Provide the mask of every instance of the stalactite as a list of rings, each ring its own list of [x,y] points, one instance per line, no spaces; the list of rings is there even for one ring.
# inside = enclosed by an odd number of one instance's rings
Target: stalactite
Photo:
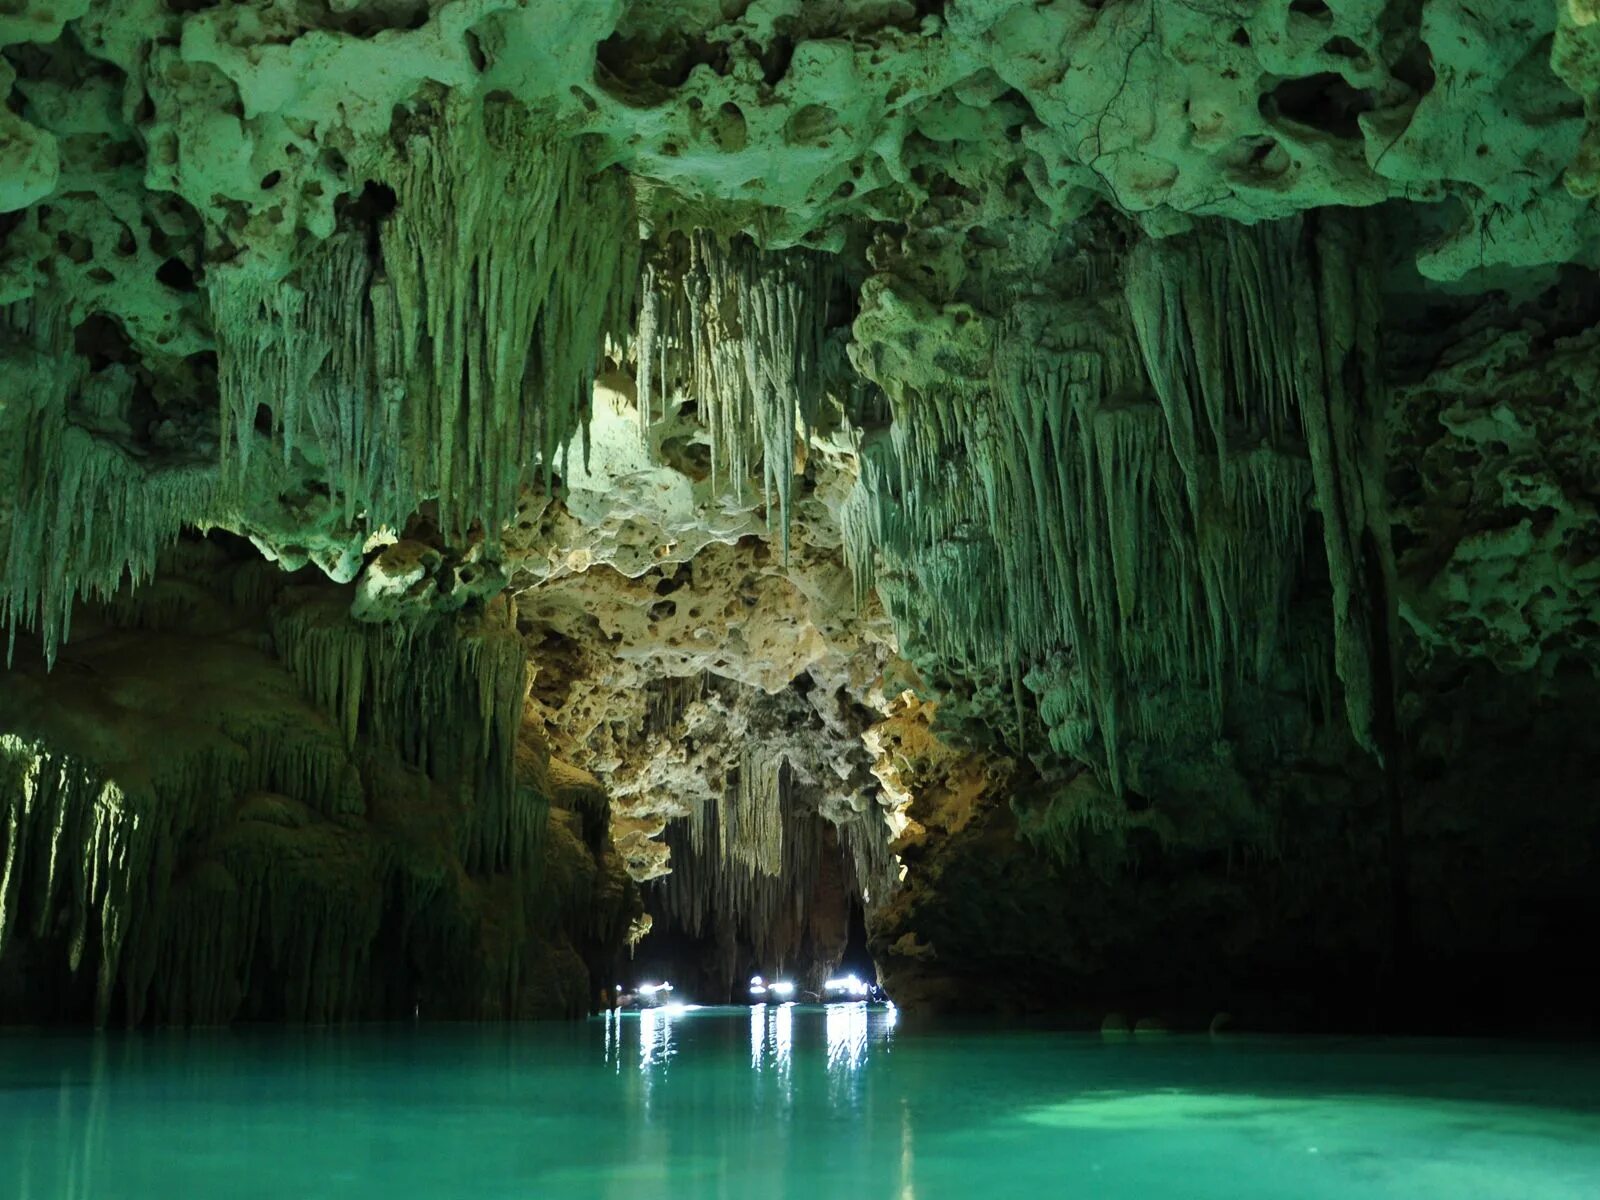
[[[1353,731],[1370,746],[1369,647],[1356,595],[1362,577],[1358,544],[1372,500],[1362,490],[1374,374],[1371,282],[1339,217],[1309,232],[1299,220],[1246,228],[1229,225],[1138,247],[1127,270],[1123,318],[1085,299],[1020,312],[998,330],[989,387],[901,397],[891,435],[864,448],[860,480],[841,517],[848,559],[860,588],[877,586],[914,652],[963,673],[1008,677],[1020,658],[1055,750],[1091,762],[1121,792],[1125,743],[1165,743],[1189,731],[1173,721],[1168,690],[1207,695],[1208,722],[1220,731],[1231,685],[1243,680],[1264,685],[1286,652],[1288,607],[1317,507],[1333,582],[1336,659]]]
[[[757,743],[747,748],[742,757],[737,785],[723,805],[719,824],[720,850],[723,860],[744,865],[753,873],[771,876],[781,872],[783,851],[783,813],[788,806],[789,768],[785,753]]]
[[[394,749],[406,761],[458,781],[473,818],[462,825],[461,855],[471,871],[532,871],[547,813],[543,797],[528,793],[517,784],[516,750],[527,686],[527,666],[514,628],[495,626],[484,620],[464,626],[440,619],[419,624],[365,625],[352,621],[337,597],[330,601],[280,606],[274,613],[273,634],[285,663],[319,707],[333,714],[348,744],[364,740]]]
[[[710,439],[714,479],[740,496],[759,462],[767,504],[776,503],[787,553],[797,437],[809,439],[825,394],[840,383],[829,340],[830,298],[841,277],[835,257],[810,251],[765,252],[743,237],[728,241],[705,229],[667,240],[646,260],[634,350],[641,422],[648,427],[658,402],[664,402],[678,383],[694,398]]]
[[[240,742],[227,754],[176,755],[139,777],[136,789],[105,777],[103,769],[8,735],[0,737],[0,800],[5,810],[5,874],[0,893],[0,953],[14,916],[31,915],[33,937],[46,938],[65,912],[70,930],[66,953],[74,971],[83,963],[90,935],[96,939],[97,1017],[103,1024],[111,1010],[117,982],[130,1020],[141,1017],[156,974],[158,954],[166,953],[167,888],[182,842],[217,828],[228,817],[223,799],[259,791],[299,796],[328,818],[361,813],[363,805],[344,758],[310,731],[298,737],[292,728],[240,728],[234,731]],[[253,943],[245,942],[237,952],[253,954]]]
[[[703,673],[685,677],[669,677],[660,681],[648,698],[644,730],[646,736],[668,735],[682,720],[688,706],[702,699],[707,693],[707,676]]]
[[[866,911],[870,914],[881,904],[888,900],[899,883],[899,864],[890,847],[892,838],[889,822],[880,801],[875,796],[864,810],[838,826],[840,842],[849,858],[852,869],[848,876],[860,890]]]
[[[207,629],[229,610],[204,605],[248,602],[282,663],[249,648],[242,665],[282,695],[187,719],[172,745],[128,761],[96,764],[14,736],[0,737],[0,954],[19,937],[96,975],[98,1019],[218,1023],[242,1014],[333,1021],[381,1010],[386,986],[375,953],[381,923],[395,922],[410,947],[446,972],[472,972],[439,993],[457,1012],[509,1015],[527,1010],[522,989],[543,970],[535,959],[564,928],[585,945],[592,924],[584,909],[598,861],[580,844],[554,846],[545,753],[536,742],[519,746],[527,664],[515,630],[488,617],[422,622],[402,630],[360,625],[349,618],[347,592],[292,583],[262,589],[253,562],[230,565],[251,578],[229,582],[227,557],[196,552],[165,555],[158,581],[101,607],[96,622],[161,634],[181,647],[188,616]],[[605,936],[619,946],[627,920],[609,891]],[[169,605],[173,595],[210,596],[199,608]],[[309,704],[290,702],[297,681]],[[564,1004],[588,1002],[581,986]],[[552,860],[562,876],[544,878]]]
[[[7,351],[7,394],[2,408],[5,436],[0,439],[0,487],[10,492],[0,504],[0,620],[8,635],[8,662],[19,626],[36,630],[49,660],[70,633],[71,608],[79,598],[109,598],[128,578],[136,583],[149,577],[161,552],[175,541],[184,526],[220,518],[217,471],[208,464],[164,464],[141,460],[122,447],[72,422],[69,406],[86,384],[86,362],[71,353],[66,310],[41,298],[0,308],[0,351]]]
[[[226,469],[235,477],[248,469],[258,409],[267,407],[282,454],[309,453],[323,462],[348,515],[364,512],[372,525],[399,525],[426,498],[437,498],[442,529],[459,535],[473,523],[507,520],[538,464],[548,475],[586,420],[597,359],[606,337],[626,341],[638,244],[626,184],[614,171],[592,175],[581,143],[544,136],[526,111],[510,101],[477,107],[453,99],[442,103],[438,126],[402,136],[393,162],[381,165],[392,181],[395,206],[381,221],[375,257],[364,229],[349,228],[316,247],[286,281],[218,270],[210,292],[218,333]]]
[[[1352,733],[1373,751],[1372,631],[1359,595],[1384,588],[1362,563],[1361,538],[1373,525],[1378,400],[1376,332],[1379,314],[1371,261],[1372,227],[1357,214],[1326,214],[1247,228],[1223,225],[1220,234],[1141,246],[1130,265],[1128,295],[1143,358],[1177,446],[1193,446],[1198,413],[1208,422],[1223,484],[1241,495],[1238,476],[1243,471],[1270,524],[1281,528],[1304,517],[1295,493],[1314,493],[1333,590],[1335,658]],[[1197,454],[1179,454],[1192,495],[1202,495],[1208,479]],[[1291,452],[1243,466],[1237,457],[1252,441]]]
[[[740,715],[742,747],[724,775],[711,779],[708,794],[690,799],[688,818],[670,823],[664,838],[670,851],[671,873],[651,885],[653,914],[664,926],[750,950],[775,968],[795,965],[816,946],[809,938],[820,929],[825,940],[836,935],[829,925],[815,925],[815,906],[823,893],[842,902],[847,895],[874,905],[888,898],[897,882],[887,823],[864,765],[859,779],[820,749],[811,735],[797,733],[793,711],[743,707],[739,686],[703,676],[658,687],[659,695],[645,711],[654,736],[697,736],[664,722],[670,715],[682,716],[685,696]],[[838,788],[858,781],[865,790],[855,796]],[[703,708],[690,722],[705,720]]]
[[[317,817],[284,796],[249,794],[240,807],[240,819],[205,845],[206,870],[183,874],[171,891],[149,981],[158,1019],[176,1023],[223,1021],[251,1003],[291,1019],[323,1022],[345,1019],[357,1012],[367,990],[370,949],[380,925],[388,875],[392,868],[376,845],[353,829]]]
[[[139,878],[149,858],[148,837],[141,835],[140,822],[129,799],[116,784],[102,780],[87,765],[8,734],[0,735],[0,809],[6,835],[0,889],[0,954],[17,922],[31,921],[34,937],[49,933],[58,914],[65,912],[70,929],[67,952],[74,971],[81,964],[91,930],[98,933],[99,1008],[104,1015],[121,955],[132,881]]]
[[[655,884],[662,918],[698,937],[711,933],[722,923],[761,956],[779,965],[792,961],[806,925],[807,907],[818,877],[821,848],[822,819],[815,812],[790,805],[780,813],[779,858],[759,864],[730,853],[734,841],[723,833],[723,823],[732,805],[725,799],[701,802],[687,822],[669,827],[667,841],[673,852],[673,873]]]

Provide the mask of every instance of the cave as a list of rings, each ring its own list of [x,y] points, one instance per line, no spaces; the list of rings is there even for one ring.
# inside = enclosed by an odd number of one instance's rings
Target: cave
[[[1074,1194],[1198,1200],[1600,1195],[1600,1014],[1585,983],[1600,907],[1600,34],[1589,0],[1243,0],[1224,6],[1154,0],[0,0],[0,1197],[329,1197]]]

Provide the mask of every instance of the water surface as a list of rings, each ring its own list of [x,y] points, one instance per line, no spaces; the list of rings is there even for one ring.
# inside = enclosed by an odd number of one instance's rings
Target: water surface
[[[610,1015],[575,1024],[89,1035],[0,1034],[0,1197],[22,1200],[447,1200],[688,1197],[797,1198],[1081,1197],[1087,1200],[1596,1200],[1600,1195],[1600,1054],[1593,1049],[1509,1044],[1174,1038],[1108,1043],[1096,1037],[979,1026],[917,1028],[890,1010],[857,1004]]]

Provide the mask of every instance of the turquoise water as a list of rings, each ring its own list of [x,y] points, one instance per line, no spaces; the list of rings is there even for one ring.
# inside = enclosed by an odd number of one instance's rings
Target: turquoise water
[[[886,1009],[844,1005],[627,1014],[571,1024],[92,1035],[0,1034],[0,1200],[319,1200],[323,1198],[526,1200],[677,1197],[808,1198],[1067,1197],[1086,1200],[1367,1200],[1596,1200],[1600,1195],[1600,1052],[1543,1046],[1187,1038],[1127,1041],[977,1026],[919,1028]]]

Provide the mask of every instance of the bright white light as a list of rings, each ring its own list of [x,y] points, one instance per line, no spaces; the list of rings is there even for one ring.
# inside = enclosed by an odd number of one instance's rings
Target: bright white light
[[[786,981],[779,981],[773,983],[770,988],[771,993],[775,996],[786,999],[792,996],[795,990],[795,986],[792,982]]]
[[[768,988],[759,984],[754,984],[750,987],[749,992],[752,997],[761,997],[767,994]],[[777,992],[777,986],[774,984],[773,992]]]
[[[750,980],[750,984],[754,987],[763,985],[764,981],[763,977],[759,975],[753,975]]]
[[[855,975],[851,975],[827,980],[824,986],[826,991],[843,992],[850,995],[863,996],[868,993],[869,987]]]
[[[637,990],[642,996],[653,996],[659,993],[673,991],[673,986],[668,982],[664,982],[659,984],[640,984]]]
[[[667,1016],[675,1016],[698,1010],[701,1006],[692,1004],[680,1003],[661,1005],[660,1011]]]

